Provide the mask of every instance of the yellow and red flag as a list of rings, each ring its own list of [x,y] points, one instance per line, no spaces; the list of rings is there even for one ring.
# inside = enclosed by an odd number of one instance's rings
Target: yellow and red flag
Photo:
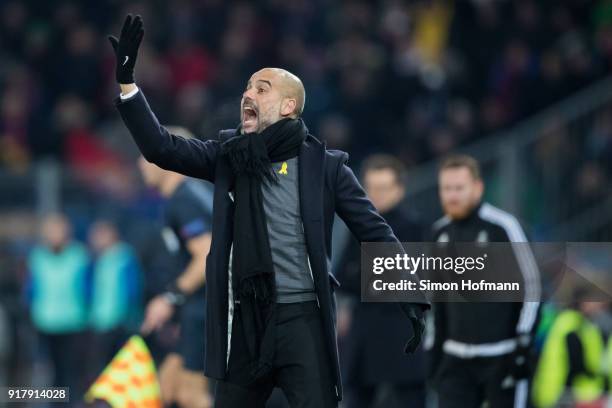
[[[87,392],[85,396],[86,403],[96,400],[104,400],[113,408],[163,408],[155,366],[150,353],[143,339],[139,335],[135,335],[130,338],[104,370]]]

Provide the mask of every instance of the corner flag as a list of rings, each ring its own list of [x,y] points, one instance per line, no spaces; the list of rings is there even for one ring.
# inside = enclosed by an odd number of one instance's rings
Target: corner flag
[[[104,370],[87,392],[84,399],[88,402],[92,402],[96,399],[104,400],[114,408],[162,408],[162,404],[159,385],[154,364],[152,358],[144,340],[139,335],[135,335],[130,338]]]

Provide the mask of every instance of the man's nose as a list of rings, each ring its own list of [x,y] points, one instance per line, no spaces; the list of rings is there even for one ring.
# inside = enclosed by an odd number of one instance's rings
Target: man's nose
[[[245,101],[248,99],[253,99],[254,92],[252,88],[251,88],[244,91],[242,96],[244,101]]]

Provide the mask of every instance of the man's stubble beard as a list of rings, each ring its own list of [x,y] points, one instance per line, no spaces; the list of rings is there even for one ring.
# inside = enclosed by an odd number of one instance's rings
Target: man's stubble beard
[[[452,213],[448,212],[445,210],[446,215],[450,218],[455,221],[460,221],[469,217],[475,209],[477,206],[479,202],[477,199],[476,201],[465,207],[459,212]]]
[[[273,122],[267,120],[260,122],[258,128],[257,133],[260,133],[275,122]]]

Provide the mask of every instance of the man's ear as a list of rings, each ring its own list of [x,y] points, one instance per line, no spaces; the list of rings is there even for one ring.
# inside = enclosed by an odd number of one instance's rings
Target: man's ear
[[[284,99],[281,105],[281,116],[288,116],[294,113],[297,105],[297,103],[296,99],[292,98],[288,98]]]
[[[476,193],[479,199],[481,199],[484,193],[484,183],[480,178],[477,182]]]

